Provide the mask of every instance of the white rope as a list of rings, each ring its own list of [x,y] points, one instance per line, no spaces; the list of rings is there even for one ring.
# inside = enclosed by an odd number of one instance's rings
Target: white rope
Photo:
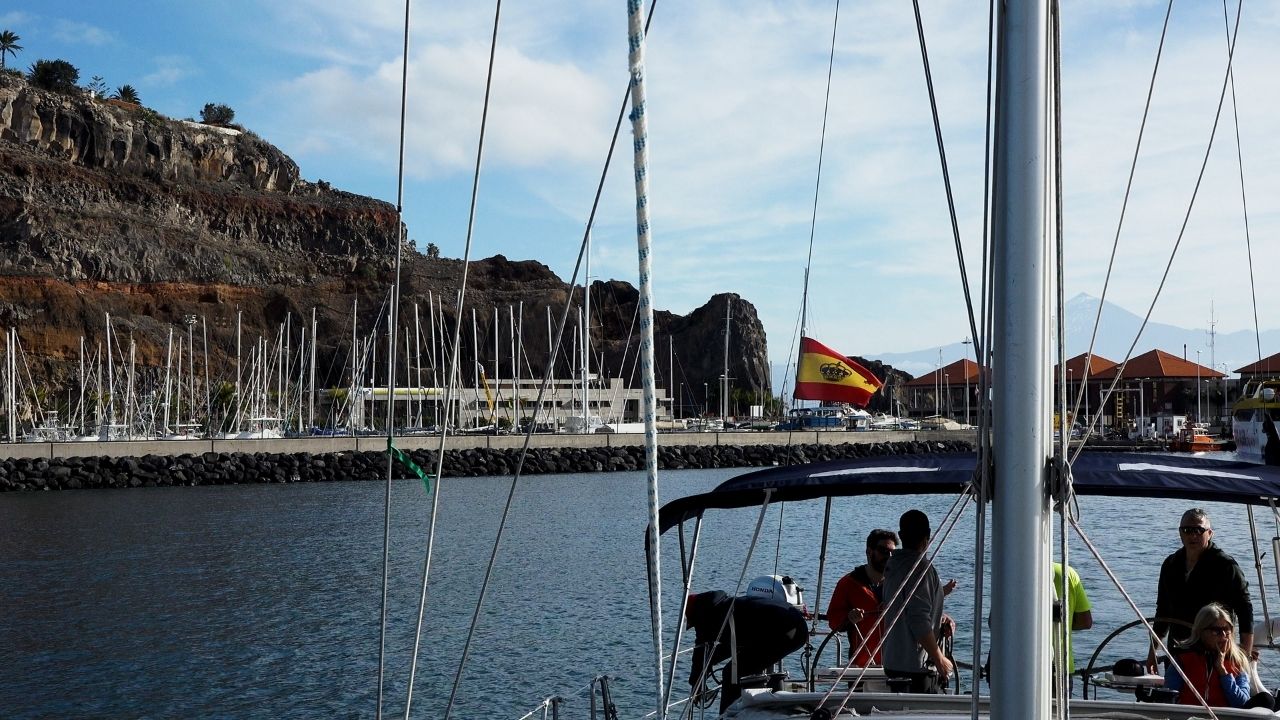
[[[645,36],[642,0],[627,0],[628,22],[629,62],[631,82],[631,118],[633,137],[633,160],[635,172],[636,222],[639,274],[640,358],[643,388],[642,411],[645,424],[645,440],[649,527],[647,534],[649,597],[655,664],[656,697],[658,710],[665,718],[662,657],[661,574],[657,479],[658,466],[653,311],[652,264],[648,191],[648,149],[644,59]]]

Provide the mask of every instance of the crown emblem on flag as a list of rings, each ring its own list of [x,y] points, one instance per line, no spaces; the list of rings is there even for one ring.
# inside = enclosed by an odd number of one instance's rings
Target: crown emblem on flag
[[[838,382],[852,375],[852,370],[848,368],[845,364],[838,362],[830,362],[821,365],[819,371],[825,380],[833,382]]]

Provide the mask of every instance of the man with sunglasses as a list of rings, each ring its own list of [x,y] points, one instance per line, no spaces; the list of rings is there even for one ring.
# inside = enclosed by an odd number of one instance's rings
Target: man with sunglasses
[[[876,529],[871,531],[866,540],[866,564],[857,567],[838,581],[827,610],[828,623],[832,630],[843,630],[847,632],[850,652],[856,651],[853,664],[861,668],[881,661],[880,644],[881,631],[880,608],[883,599],[882,588],[885,566],[898,545],[898,537],[892,530]]]
[[[1193,508],[1183,514],[1178,529],[1182,547],[1165,559],[1161,567],[1157,590],[1156,617],[1163,619],[1152,626],[1158,636],[1173,641],[1187,641],[1190,633],[1188,626],[1193,623],[1200,609],[1212,603],[1219,603],[1235,613],[1240,631],[1240,645],[1246,654],[1253,654],[1253,611],[1248,582],[1234,558],[1220,549],[1212,540],[1213,532],[1208,515],[1203,509]],[[1152,643],[1146,663],[1148,672],[1157,673],[1156,645]],[[1187,625],[1163,622],[1167,619],[1184,621]]]

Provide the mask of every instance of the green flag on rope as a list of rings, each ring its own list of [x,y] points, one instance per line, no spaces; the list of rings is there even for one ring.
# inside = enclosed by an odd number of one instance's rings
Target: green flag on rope
[[[394,446],[391,438],[388,438],[388,452],[423,481],[425,487],[428,493],[431,492],[431,482],[432,476],[415,463],[410,456]]]

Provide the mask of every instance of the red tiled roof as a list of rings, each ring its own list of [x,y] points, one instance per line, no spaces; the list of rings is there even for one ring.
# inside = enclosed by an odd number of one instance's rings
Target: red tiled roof
[[[1235,372],[1245,374],[1256,374],[1271,375],[1280,374],[1280,353],[1276,353],[1259,361],[1250,364],[1236,370]]]
[[[980,375],[984,370],[976,363],[966,358],[947,365],[942,368],[916,378],[906,383],[904,387],[934,387],[940,378],[944,378],[946,382],[964,384],[967,378],[970,383],[977,384],[980,380]]]
[[[1125,368],[1121,378],[1126,380],[1166,378],[1187,379],[1198,377],[1202,379],[1223,378],[1224,374],[1213,369],[1181,358],[1158,349],[1131,358]],[[1115,377],[1121,366],[1117,365],[1108,369],[1096,371],[1092,378],[1110,379]]]
[[[1091,376],[1095,376],[1101,372],[1115,367],[1118,363],[1095,353],[1089,358],[1086,352],[1066,361],[1065,365],[1069,373],[1069,378],[1083,378],[1086,359],[1091,360],[1090,365],[1092,371]],[[1054,379],[1058,377],[1059,368],[1055,365],[1054,372]]]

